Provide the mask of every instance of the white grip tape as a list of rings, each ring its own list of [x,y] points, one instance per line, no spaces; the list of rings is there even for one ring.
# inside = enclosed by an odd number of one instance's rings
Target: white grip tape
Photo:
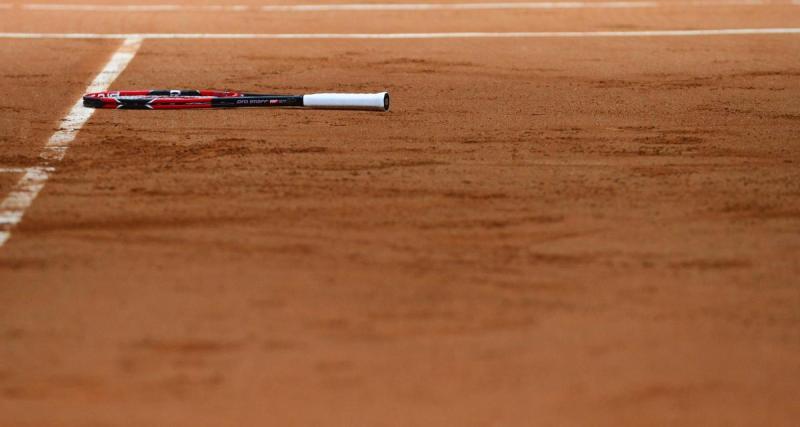
[[[309,94],[303,96],[303,107],[322,109],[352,109],[361,110],[388,111],[389,107],[389,97],[388,92],[381,92],[379,93],[366,94],[344,93],[327,93]]]

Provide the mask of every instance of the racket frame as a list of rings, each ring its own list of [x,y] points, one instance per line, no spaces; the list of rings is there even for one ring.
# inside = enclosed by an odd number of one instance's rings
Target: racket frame
[[[297,95],[262,94],[227,91],[201,90],[173,90],[108,91],[86,94],[83,98],[83,105],[90,108],[113,109],[149,109],[153,110],[170,109],[245,108],[252,107],[341,109],[389,111],[389,94],[385,92],[370,94],[319,94]]]

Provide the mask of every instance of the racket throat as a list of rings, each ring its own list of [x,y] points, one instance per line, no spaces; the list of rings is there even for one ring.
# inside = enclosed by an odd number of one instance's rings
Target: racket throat
[[[125,99],[124,102],[120,102],[115,109],[130,109],[149,110],[153,109],[152,103],[155,99],[148,99],[145,98],[141,99]]]

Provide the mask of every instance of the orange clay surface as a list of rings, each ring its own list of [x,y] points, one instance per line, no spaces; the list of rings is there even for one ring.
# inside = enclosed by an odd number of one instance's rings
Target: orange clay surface
[[[148,40],[111,89],[206,88],[288,93],[390,90],[394,105],[389,113],[288,110],[98,111],[85,126],[0,253],[0,426],[687,426],[793,426],[800,418],[800,39],[798,35],[647,38],[407,40]],[[571,11],[359,12],[247,15],[218,13],[100,13],[0,11],[1,31],[80,32],[389,32],[679,29],[800,26],[800,6],[776,5]],[[0,168],[29,167],[62,118],[119,45],[119,40],[0,40]],[[0,172],[0,200],[20,175]]]

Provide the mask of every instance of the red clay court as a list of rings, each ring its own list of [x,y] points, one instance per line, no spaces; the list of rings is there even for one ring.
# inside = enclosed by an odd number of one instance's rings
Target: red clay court
[[[800,421],[800,7],[797,0],[667,0],[470,3],[451,0],[357,2],[264,0],[63,0],[56,2],[5,0],[0,12],[0,426],[27,426],[796,426]],[[390,112],[270,109],[167,111],[86,110],[79,102],[85,92],[128,89],[218,89],[266,93],[391,92]]]

